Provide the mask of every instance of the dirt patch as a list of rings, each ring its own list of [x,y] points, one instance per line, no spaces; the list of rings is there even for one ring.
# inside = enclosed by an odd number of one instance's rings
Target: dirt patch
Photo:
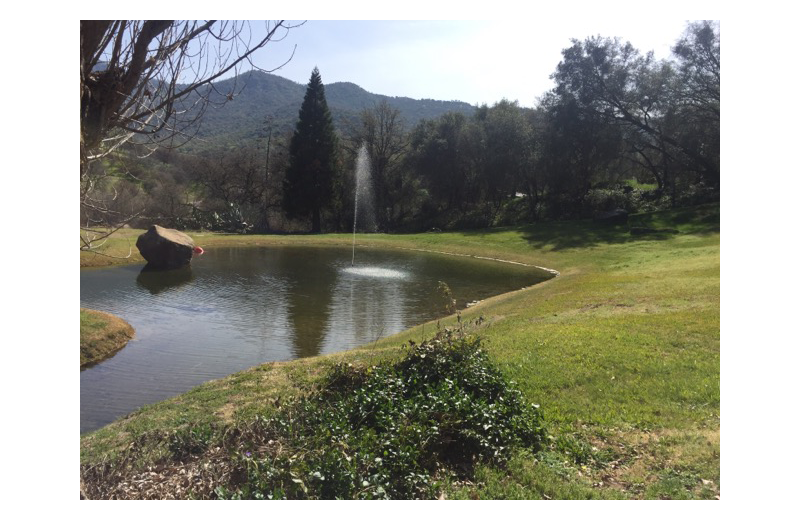
[[[674,430],[667,429],[658,431],[616,431],[611,434],[600,437],[590,435],[586,438],[594,453],[604,453],[602,459],[582,467],[582,476],[594,482],[594,486],[618,490],[633,498],[646,498],[645,491],[670,475],[682,475],[686,491],[699,498],[719,498],[720,490],[719,475],[706,474],[710,461],[703,460],[708,451],[707,446],[715,447],[712,451],[719,453],[720,429]]]
[[[190,460],[148,467],[138,472],[132,472],[127,468],[109,464],[96,466],[82,470],[81,481],[81,497],[88,499],[125,499],[129,500],[164,499],[205,499],[214,498],[214,490],[218,482],[228,482],[231,478],[231,466],[220,448],[215,448],[216,453],[209,453],[202,459],[195,457]]]
[[[216,413],[223,421],[227,423],[231,423],[234,417],[234,413],[236,410],[236,406],[232,403],[229,402],[222,406]]]

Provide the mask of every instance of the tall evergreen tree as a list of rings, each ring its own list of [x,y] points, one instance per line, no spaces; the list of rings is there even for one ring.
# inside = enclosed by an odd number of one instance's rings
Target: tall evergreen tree
[[[306,218],[310,215],[312,222],[311,232],[321,232],[322,212],[332,203],[334,183],[338,177],[337,140],[331,116],[325,96],[324,88],[318,68],[314,67],[299,114],[299,118],[289,148],[289,164],[284,182],[283,207],[290,218]]]

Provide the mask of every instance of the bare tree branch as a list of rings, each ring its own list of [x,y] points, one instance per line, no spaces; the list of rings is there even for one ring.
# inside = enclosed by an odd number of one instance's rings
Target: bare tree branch
[[[129,144],[143,145],[148,155],[160,147],[175,147],[192,139],[199,128],[199,123],[214,95],[219,95],[222,103],[234,98],[242,88],[235,81],[233,90],[219,93],[212,82],[231,74],[238,76],[243,66],[272,73],[292,59],[294,53],[271,71],[257,67],[252,60],[254,53],[271,42],[283,40],[290,30],[303,24],[290,24],[283,20],[266,21],[263,34],[257,37],[248,21],[107,20],[103,21],[81,20],[80,82],[81,118],[80,164],[82,220],[107,227],[107,232],[82,236],[82,250],[95,250],[94,243],[104,239],[138,214],[125,216],[112,208],[111,198],[94,195],[101,185],[114,185],[97,162]]]

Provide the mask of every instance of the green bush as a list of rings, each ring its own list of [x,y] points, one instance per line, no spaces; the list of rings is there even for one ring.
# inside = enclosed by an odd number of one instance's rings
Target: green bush
[[[188,229],[205,229],[210,231],[214,231],[232,233],[246,233],[252,230],[253,225],[245,220],[242,207],[237,204],[232,203],[228,203],[223,210],[217,211],[205,211],[193,206],[189,217],[175,219],[174,227],[181,230]]]
[[[270,438],[269,446],[241,443],[238,452],[239,472],[247,475],[240,484],[217,488],[218,498],[337,498],[380,499],[431,498],[436,496],[439,481],[446,476],[469,476],[475,463],[481,461],[504,462],[514,448],[541,449],[545,435],[538,407],[526,404],[519,391],[490,362],[478,339],[442,337],[419,345],[412,344],[406,357],[397,363],[363,367],[341,364],[334,366],[314,394],[260,421],[255,429],[264,432],[259,438]]]

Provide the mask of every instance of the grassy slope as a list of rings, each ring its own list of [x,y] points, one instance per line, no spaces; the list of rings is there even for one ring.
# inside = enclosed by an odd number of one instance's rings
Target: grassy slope
[[[588,222],[542,224],[478,232],[358,236],[358,245],[417,248],[500,258],[549,267],[560,271],[562,276],[534,287],[490,299],[462,313],[465,319],[486,318],[479,331],[493,359],[517,382],[531,401],[541,404],[553,439],[551,450],[535,459],[521,453],[506,469],[480,468],[477,486],[454,486],[447,495],[456,498],[588,498],[592,497],[679,498],[710,498],[719,493],[720,276],[719,205],[679,211],[633,216],[631,226],[679,229],[679,234],[631,235],[625,226],[605,227]],[[326,357],[267,364],[201,386],[181,396],[148,407],[81,440],[82,460],[96,460],[141,433],[155,429],[171,430],[189,422],[226,421],[253,416],[274,398],[303,392],[322,369],[339,359],[373,359],[397,355],[401,342],[429,335],[435,325],[429,323],[363,348]],[[349,244],[351,236],[246,237],[196,234],[193,239],[202,246],[277,244]],[[140,230],[116,237],[109,245],[126,255]],[[82,266],[107,257],[81,258]]]

